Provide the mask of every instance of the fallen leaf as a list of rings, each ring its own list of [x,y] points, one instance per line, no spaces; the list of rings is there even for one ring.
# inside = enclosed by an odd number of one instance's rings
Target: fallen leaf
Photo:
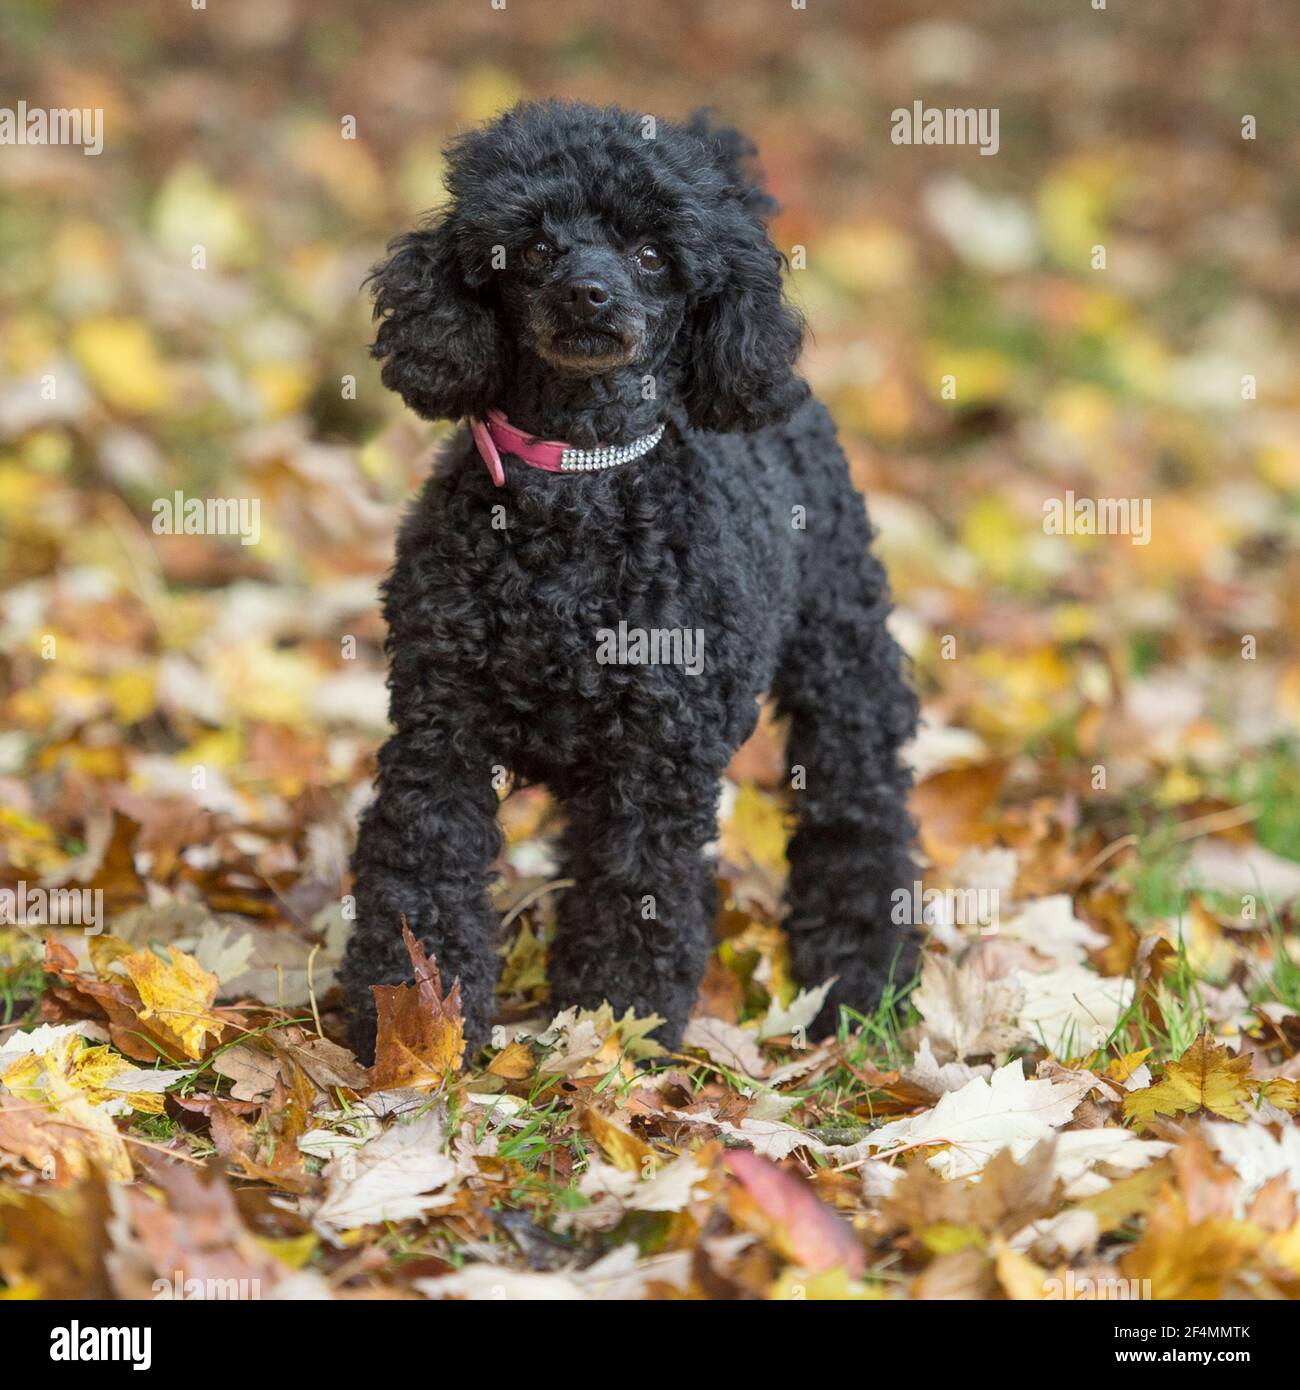
[[[1205,1109],[1225,1119],[1244,1120],[1247,1116],[1246,1104],[1251,1098],[1250,1057],[1236,1057],[1205,1033],[1186,1050],[1180,1059],[1168,1064],[1160,1081],[1144,1089],[1129,1093],[1124,1102],[1125,1118],[1147,1124],[1158,1115],[1176,1115]]]
[[[1086,1084],[1071,1086],[1025,1078],[1019,1058],[996,1070],[989,1082],[977,1077],[959,1090],[943,1096],[933,1109],[889,1124],[869,1135],[870,1147],[886,1152],[899,1146],[942,1146],[942,1151],[929,1159],[929,1164],[947,1178],[967,1176],[980,1170],[992,1155],[1015,1140],[1033,1143],[1050,1137],[1055,1130],[1069,1121],[1086,1092]]]
[[[121,957],[119,962],[139,994],[142,1006],[139,1017],[144,1021],[156,1017],[160,1025],[177,1039],[187,1057],[197,1060],[202,1058],[208,1037],[219,1041],[225,1028],[224,1022],[209,1012],[218,988],[217,978],[205,970],[191,957],[168,945],[166,962],[150,950],[133,952]]]
[[[337,1231],[416,1218],[451,1202],[454,1195],[445,1189],[457,1179],[455,1161],[441,1152],[446,1137],[441,1114],[432,1110],[410,1121],[397,1120],[389,1129],[361,1147],[331,1159],[326,1169],[328,1190],[315,1219]]]
[[[683,1048],[698,1048],[721,1066],[752,1078],[762,1078],[770,1068],[758,1047],[758,1035],[752,1030],[716,1018],[696,1017],[689,1022],[683,1035]]]
[[[771,1002],[765,1015],[758,1025],[757,1037],[760,1041],[772,1037],[790,1034],[803,1035],[819,1014],[834,981],[828,981],[816,987],[801,989],[787,1006],[783,1006],[775,999]]]
[[[944,1060],[963,1060],[968,1057],[1001,1054],[1026,1039],[1016,1020],[1024,1000],[1022,985],[1012,977],[988,979],[972,962],[956,963],[952,958],[929,953],[925,957],[920,984],[911,999],[924,1021],[924,1032],[934,1046],[935,1055]]]
[[[863,1274],[866,1259],[855,1235],[841,1217],[817,1199],[809,1182],[793,1176],[759,1155],[738,1151],[725,1154],[724,1164],[741,1183],[750,1200],[741,1206],[742,1216],[762,1218],[754,1223],[760,1234],[803,1268],[814,1271],[844,1268],[852,1277]],[[733,1217],[738,1213],[733,1202]]]
[[[465,1046],[458,980],[444,998],[436,964],[429,958],[404,921],[403,936],[415,976],[415,985],[373,986],[377,1009],[376,1059],[370,1073],[370,1088],[376,1090],[398,1087],[439,1088],[462,1064]]]

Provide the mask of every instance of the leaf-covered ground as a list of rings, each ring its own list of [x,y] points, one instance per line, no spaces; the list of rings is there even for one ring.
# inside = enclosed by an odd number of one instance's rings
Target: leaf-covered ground
[[[1300,763],[1300,398],[1293,66],[1268,14],[1195,6],[1166,22],[1079,7],[1066,18],[1025,3],[882,21],[870,7],[815,5],[754,25],[741,5],[640,7],[391,5],[380,27],[358,3],[78,4],[21,0],[0,19],[6,93],[105,109],[106,151],[0,148],[0,649],[0,901],[52,903],[58,889],[88,889],[104,913],[98,934],[28,920],[0,925],[0,1297],[152,1296],[182,1271],[190,1294],[577,1298],[1292,1297],[1300,1293]],[[778,729],[764,723],[724,788],[719,942],[682,1052],[657,1050],[647,1020],[548,1008],[543,949],[557,894],[553,809],[536,790],[503,801],[501,1028],[485,1055],[463,1055],[454,983],[417,960],[417,985],[385,998],[377,1066],[368,1072],[342,1047],[333,974],[347,927],[347,856],[385,719],[376,593],[401,500],[423,474],[435,436],[378,387],[358,284],[386,238],[439,199],[440,140],[524,94],[622,101],[673,114],[708,100],[756,134],[785,210],[774,229],[816,336],[807,357],[879,526],[928,720],[914,750],[931,941],[920,973],[869,1019],[846,1015],[834,1039],[807,1035],[817,1001],[792,986],[778,918],[789,800]],[[1001,152],[892,146],[889,112],[918,98],[1001,107]],[[258,539],[155,534],[153,506],[175,495],[258,499]],[[1149,503],[1147,535],[1053,535],[1043,505],[1068,495]]]

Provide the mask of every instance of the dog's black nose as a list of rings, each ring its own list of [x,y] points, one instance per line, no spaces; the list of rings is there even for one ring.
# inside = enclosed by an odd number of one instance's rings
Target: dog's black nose
[[[600,280],[593,277],[583,277],[569,280],[565,287],[565,300],[569,308],[577,317],[590,320],[596,317],[611,298],[610,289]]]

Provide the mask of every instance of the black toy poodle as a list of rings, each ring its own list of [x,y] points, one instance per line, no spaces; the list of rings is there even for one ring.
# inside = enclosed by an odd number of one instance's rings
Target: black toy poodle
[[[426,225],[397,238],[373,277],[382,381],[423,418],[467,420],[404,520],[384,594],[393,734],[380,752],[377,794],[363,818],[353,864],[358,915],[341,974],[358,1056],[374,1053],[374,985],[411,980],[402,920],[435,958],[445,982],[460,978],[467,1040],[485,1042],[492,1024],[500,924],[486,894],[499,848],[498,788],[542,782],[564,809],[563,891],[547,964],[552,1003],[661,1014],[658,1040],[676,1045],[693,1006],[711,945],[718,895],[707,847],[715,837],[721,777],[769,691],[789,722],[788,763],[797,824],[790,845],[787,928],[794,971],[805,985],[836,979],[815,1027],[833,1029],[841,1004],[868,1010],[911,946],[907,929],[891,926],[891,893],[913,883],[907,771],[898,757],[918,718],[900,650],[886,628],[890,593],[830,418],[795,371],[803,322],[782,298],[782,261],[763,225],[776,206],[748,167],[752,145],[700,114],[685,126],[615,109],[551,102],[522,105],[449,148],[449,205]]]

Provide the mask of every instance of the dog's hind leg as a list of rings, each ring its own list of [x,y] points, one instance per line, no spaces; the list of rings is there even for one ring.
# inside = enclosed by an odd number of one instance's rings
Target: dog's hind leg
[[[823,518],[810,509],[804,543],[816,547],[807,567],[800,615],[784,649],[773,689],[779,709],[791,719],[787,755],[797,825],[789,846],[788,914],[786,923],[795,975],[807,987],[838,977],[815,1026],[829,1032],[837,1023],[840,1004],[866,1012],[874,1007],[891,975],[901,985],[910,978],[916,941],[906,928],[891,925],[892,896],[898,888],[910,889],[917,876],[910,852],[914,829],[906,804],[911,775],[899,760],[899,748],[915,731],[918,701],[905,680],[903,655],[885,626],[890,599],[884,570],[869,550],[871,534],[860,499],[846,488],[839,507]]]
[[[354,1051],[366,1063],[373,1056],[376,1012],[370,986],[410,982],[414,974],[401,931],[403,919],[435,961],[445,990],[460,980],[466,1039],[472,1047],[485,1042],[490,1031],[498,960],[494,952],[499,922],[485,892],[500,842],[491,760],[482,752],[470,752],[440,720],[423,718],[404,723],[380,751],[377,795],[363,816],[353,863],[357,917],[341,970]]]

